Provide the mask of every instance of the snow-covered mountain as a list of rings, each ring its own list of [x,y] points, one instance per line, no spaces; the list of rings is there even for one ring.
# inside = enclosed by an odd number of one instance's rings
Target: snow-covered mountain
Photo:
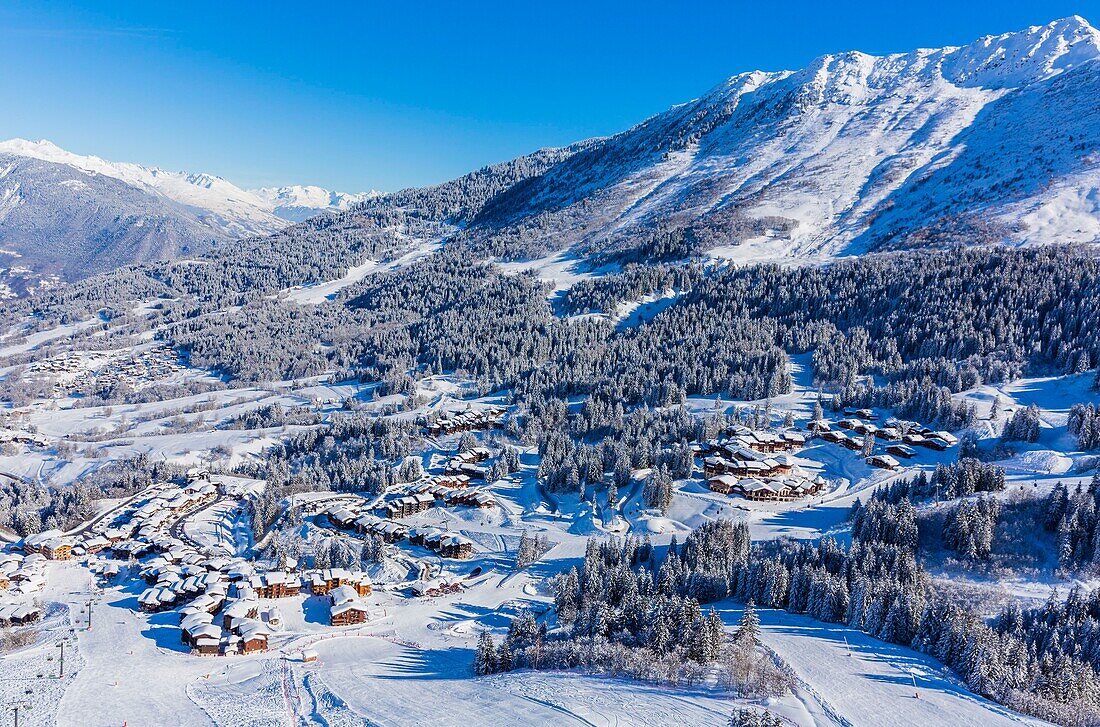
[[[247,191],[222,178],[208,174],[169,171],[130,163],[119,163],[69,152],[50,142],[14,139],[0,143],[0,248],[21,267],[69,280],[130,263],[200,253],[213,245],[243,237],[271,234],[295,222],[325,211],[346,209],[353,203],[370,196],[330,192],[317,187],[290,187]]]
[[[262,200],[267,208],[282,219],[294,222],[302,221],[323,211],[346,210],[355,204],[380,196],[379,192],[373,190],[365,193],[350,193],[336,192],[315,186],[292,185],[280,187],[268,187],[251,190],[253,194]]]
[[[734,76],[699,99],[675,107],[617,135],[594,143],[537,177],[509,189],[486,204],[465,236],[478,240],[509,238],[512,256],[529,257],[567,246],[583,257],[631,256],[640,259],[707,250],[733,258],[820,257],[877,249],[954,242],[1019,242],[1094,241],[1100,237],[1100,34],[1077,16],[1014,33],[983,38],[969,45],[876,57],[854,52],[823,56],[798,72],[750,72]]]

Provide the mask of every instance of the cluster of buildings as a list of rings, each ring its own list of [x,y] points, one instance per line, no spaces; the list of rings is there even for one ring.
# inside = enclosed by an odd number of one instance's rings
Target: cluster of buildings
[[[40,448],[48,447],[51,443],[49,438],[39,433],[25,430],[0,429],[0,445],[11,443],[24,444]]]
[[[806,437],[802,433],[791,430],[778,432],[736,427],[728,438],[705,443],[698,449],[703,461],[704,474],[712,491],[728,495],[736,494],[754,501],[787,501],[815,495],[825,487],[825,481],[819,476],[808,478],[796,473],[796,460],[790,453],[806,446]]]
[[[758,478],[750,477],[739,477],[728,474],[720,474],[708,479],[708,486],[712,491],[728,495],[737,494],[754,501],[788,501],[816,495],[823,490],[826,484],[823,478],[819,475],[811,479],[799,476],[785,476]]]
[[[469,410],[458,413],[446,413],[428,424],[427,431],[433,436],[437,436],[475,430],[485,430],[502,427],[506,410],[502,408],[491,408],[478,410]]]
[[[263,605],[262,601],[298,597],[308,588],[311,595],[326,598],[330,603],[330,625],[339,626],[366,622],[369,608],[361,599],[372,592],[371,579],[366,574],[339,568],[308,571],[302,574],[278,570],[258,570],[246,559],[211,558],[204,561],[194,552],[185,555],[181,561],[173,561],[171,552],[152,559],[142,569],[141,574],[151,586],[138,598],[143,611],[155,612],[179,607],[181,642],[191,647],[195,653],[206,655],[234,655],[266,650],[274,628],[281,625],[282,615],[276,605]]]
[[[704,443],[698,450],[703,459],[703,470],[711,490],[727,494],[740,494],[751,499],[788,499],[818,492],[820,484],[792,476],[796,460],[788,453],[805,446],[805,435],[792,431],[777,432],[751,430],[739,426],[726,438]]]
[[[338,505],[325,512],[330,524],[343,529],[352,529],[360,533],[372,533],[380,535],[387,542],[393,543],[407,539],[413,545],[429,548],[446,558],[467,559],[473,556],[473,542],[459,534],[446,532],[437,528],[425,527],[411,528],[403,524],[368,513],[361,514],[347,505]],[[426,503],[422,509],[411,510],[419,512],[435,504],[435,497],[429,494],[422,493],[417,495],[402,498],[398,500],[414,500],[418,503]],[[386,513],[392,512],[389,508],[392,502],[387,504]]]
[[[417,496],[428,495],[432,497],[434,503],[441,503],[448,506],[464,506],[488,509],[496,507],[496,499],[487,489],[458,489],[439,483],[438,479],[446,478],[436,478],[414,486],[411,491]]]
[[[76,538],[65,536],[59,529],[52,529],[27,536],[21,542],[22,549],[25,553],[39,555],[48,560],[69,560],[73,555],[73,550],[77,542]]]
[[[922,447],[936,451],[944,451],[958,443],[957,437],[946,431],[937,431],[918,423],[891,418],[881,427],[874,423],[878,417],[868,409],[845,410],[845,418],[834,423],[825,419],[815,420],[808,425],[808,429],[824,441],[838,444],[855,452],[863,449],[866,438],[870,436],[885,443],[885,454],[873,454],[865,459],[869,465],[886,469],[894,469],[901,465],[897,458],[910,459],[918,455],[916,447]]]
[[[40,553],[31,553],[24,555],[16,553],[2,553],[0,557],[0,588],[14,595],[27,595],[40,591],[46,584],[45,566],[47,558]]]
[[[0,604],[0,626],[5,627],[28,624],[38,621],[41,617],[41,611],[39,607],[33,604],[10,604]]]
[[[414,545],[420,546],[436,552],[444,558],[459,559],[469,559],[473,554],[473,542],[460,534],[449,532],[433,527],[421,527],[410,529],[408,534],[409,542]]]
[[[472,479],[485,480],[488,476],[488,470],[480,464],[490,458],[491,454],[490,449],[483,447],[478,447],[456,454],[445,464],[444,475],[464,477],[467,483]]]
[[[44,360],[32,362],[28,368],[28,373],[55,378],[53,397],[65,396],[93,385],[99,388],[109,387],[121,381],[135,387],[146,382],[162,380],[172,374],[185,369],[174,352],[166,347],[158,347],[126,355],[121,355],[98,352],[70,352]]]
[[[215,502],[219,496],[218,487],[204,476],[191,478],[183,487],[172,483],[159,483],[148,488],[143,495],[117,514],[113,519],[98,522],[73,541],[72,555],[92,554],[109,550],[122,559],[142,556],[152,551],[166,551],[182,544],[171,533],[172,526],[188,513]]]

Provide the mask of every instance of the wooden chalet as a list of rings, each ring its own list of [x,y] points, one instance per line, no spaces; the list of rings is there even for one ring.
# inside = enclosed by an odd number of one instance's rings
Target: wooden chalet
[[[473,554],[473,542],[462,536],[455,534],[445,535],[441,542],[439,552],[442,557],[456,559],[469,559]]]
[[[360,596],[370,595],[372,588],[370,577],[363,573],[353,572],[343,568],[333,568],[314,572],[310,574],[311,592],[315,595],[327,595],[335,589],[345,587],[350,588]]]
[[[888,470],[892,470],[900,466],[900,462],[893,457],[887,454],[888,455],[875,455],[867,458],[866,462],[872,466]]]
[[[280,598],[297,596],[301,589],[301,581],[298,576],[279,571],[272,571],[256,575],[249,580],[249,584],[258,598]]]
[[[891,443],[886,449],[887,453],[896,456],[908,459],[916,456],[917,452],[913,447],[902,443]]]
[[[333,605],[330,610],[330,626],[348,626],[365,623],[368,616],[367,607],[361,603],[357,602],[349,602],[338,605]]]

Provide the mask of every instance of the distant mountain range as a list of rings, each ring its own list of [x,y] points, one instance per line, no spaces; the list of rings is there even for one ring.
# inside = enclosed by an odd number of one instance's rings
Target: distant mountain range
[[[15,287],[41,285],[41,279],[72,280],[127,264],[199,254],[220,243],[251,236],[271,234],[295,222],[323,212],[345,210],[377,193],[349,194],[305,186],[244,190],[217,176],[200,173],[176,172],[70,153],[47,141],[12,140],[0,142],[0,243],[7,282]]]
[[[1100,32],[1076,16],[1013,33],[983,38],[963,47],[920,50],[878,57],[856,52],[825,55],[800,71],[752,72],[736,75],[698,99],[674,107],[618,134],[534,154],[482,169],[445,184],[387,194],[345,195],[307,186],[246,191],[210,175],[175,173],[69,154],[46,142],[11,141],[0,144],[0,248],[18,255],[11,263],[69,280],[136,261],[193,256],[231,238],[269,234],[325,210],[335,211],[331,223],[296,225],[268,243],[241,247],[234,260],[268,255],[275,245],[287,259],[323,238],[328,260],[378,258],[426,245],[463,246],[476,256],[510,260],[569,260],[572,266],[681,260],[704,255],[739,260],[821,260],[879,250],[980,243],[1032,244],[1100,241]]]

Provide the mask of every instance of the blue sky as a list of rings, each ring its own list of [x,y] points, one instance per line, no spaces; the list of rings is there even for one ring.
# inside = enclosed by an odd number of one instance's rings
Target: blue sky
[[[65,2],[9,0],[0,6],[0,90],[5,101],[0,137],[47,138],[74,152],[221,175],[243,186],[304,183],[351,191],[429,184],[539,148],[619,131],[673,104],[696,97],[729,76],[745,70],[798,68],[822,53],[854,49],[876,53],[964,43],[982,35],[1009,31],[1076,13],[1100,24],[1100,0],[1069,2],[713,2],[449,2],[337,3],[155,2]]]

